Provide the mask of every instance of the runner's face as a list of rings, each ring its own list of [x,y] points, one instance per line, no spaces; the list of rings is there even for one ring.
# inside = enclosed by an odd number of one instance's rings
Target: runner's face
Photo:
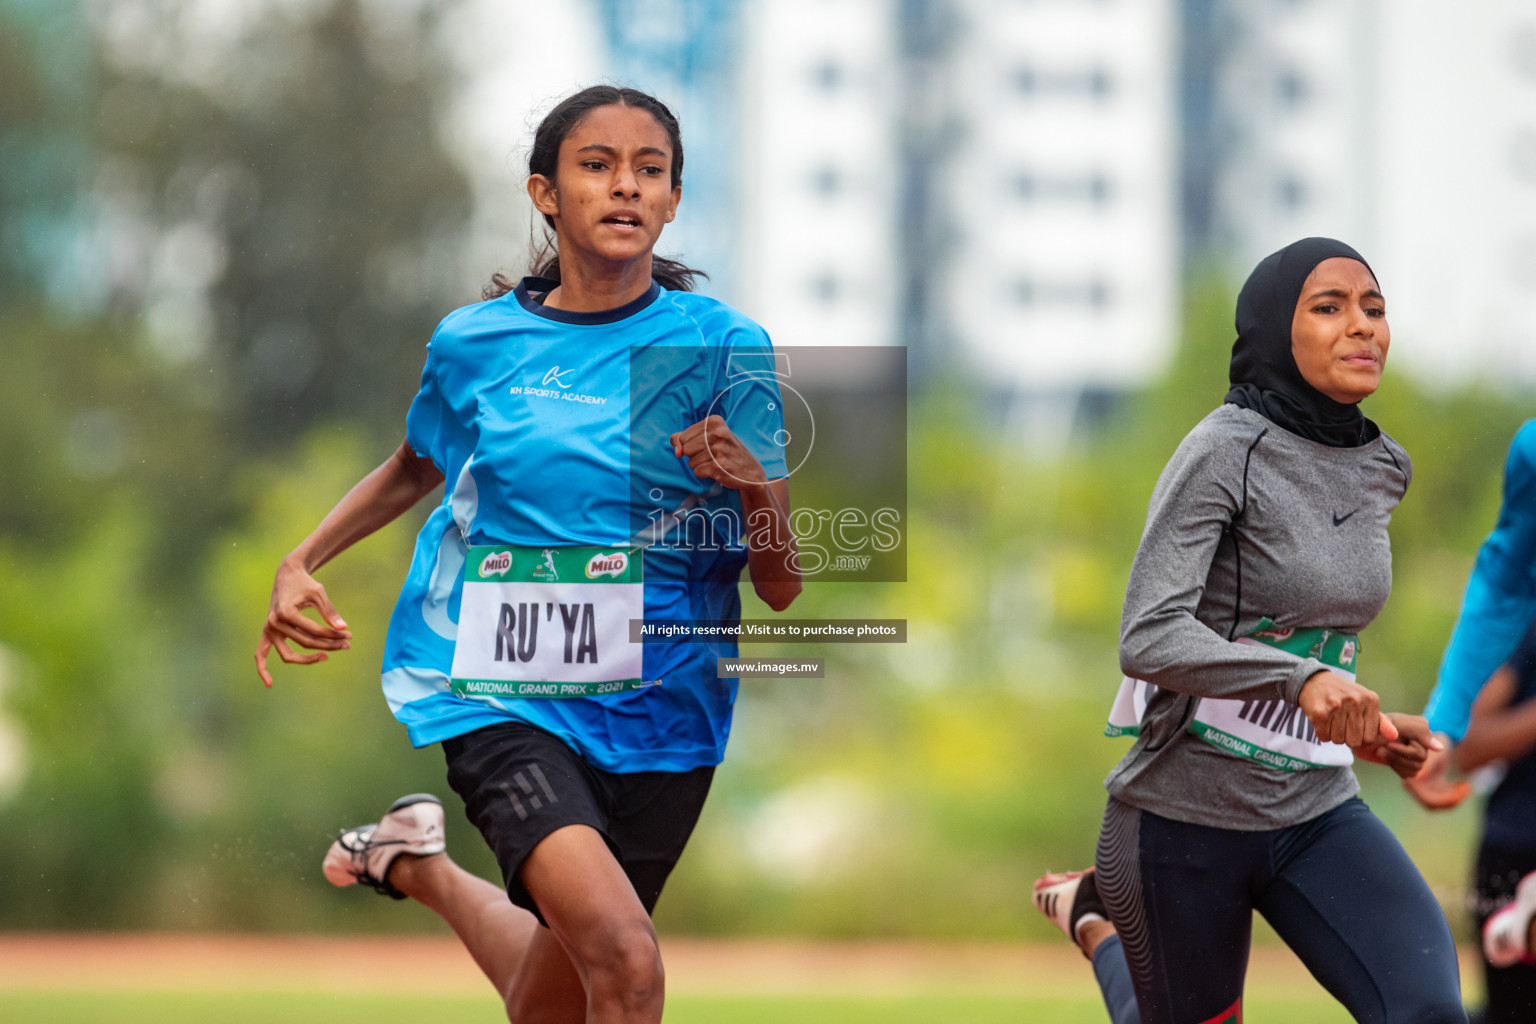
[[[1292,319],[1292,355],[1303,378],[1317,390],[1340,403],[1354,404],[1371,395],[1378,387],[1391,341],[1384,300],[1373,276],[1364,263],[1345,257],[1334,257],[1317,264],[1304,283]]]
[[[537,208],[553,217],[561,254],[577,249],[606,261],[627,262],[650,254],[665,224],[673,220],[682,190],[671,185],[672,149],[665,130],[649,112],[631,107],[612,105],[595,108],[560,144],[555,181],[551,183],[541,175],[532,175],[528,188]]]

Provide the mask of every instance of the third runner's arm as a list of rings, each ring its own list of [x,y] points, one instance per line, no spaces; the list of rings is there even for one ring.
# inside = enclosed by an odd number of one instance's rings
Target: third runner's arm
[[[1432,728],[1457,741],[1465,734],[1474,700],[1484,684],[1511,655],[1536,615],[1536,508],[1536,420],[1528,421],[1516,434],[1506,458],[1503,501],[1497,526],[1482,546],[1464,594],[1461,611],[1441,663],[1437,684],[1429,699],[1425,714]]]
[[[1508,658],[1536,613],[1536,589],[1533,585],[1533,565],[1536,561],[1536,421],[1527,421],[1516,434],[1506,459],[1502,503],[1498,524],[1482,546],[1465,590],[1461,610],[1441,663],[1437,684],[1429,699],[1425,714],[1432,729],[1453,741],[1461,739],[1467,729],[1472,707],[1486,681]],[[1468,782],[1451,783],[1446,777],[1454,759],[1450,750],[1432,754],[1424,771],[1417,778],[1404,781],[1405,788],[1428,810],[1442,810],[1457,806],[1472,792]]]
[[[443,481],[443,476],[431,460],[417,456],[407,443],[356,485],[334,507],[311,534],[282,561],[275,577],[269,611],[255,655],[258,674],[269,688],[273,681],[267,666],[268,654],[273,648],[286,663],[307,664],[327,659],[324,651],[348,648],[350,632],[312,572],[358,541],[393,521]],[[308,608],[315,608],[325,621],[318,623],[301,613]],[[301,654],[289,648],[290,640],[317,653]]]
[[[1517,693],[1517,677],[1513,666],[1505,665],[1498,670],[1486,685],[1474,704],[1468,729],[1462,740],[1455,748],[1455,758],[1458,769],[1469,772],[1497,760],[1516,760],[1536,748],[1536,700],[1513,704]]]
[[[1397,730],[1398,738],[1392,741],[1353,748],[1357,756],[1390,768],[1405,780],[1414,778],[1419,774],[1431,753],[1447,749],[1447,745],[1430,731],[1424,717],[1402,713],[1382,712],[1382,719],[1390,721]]]

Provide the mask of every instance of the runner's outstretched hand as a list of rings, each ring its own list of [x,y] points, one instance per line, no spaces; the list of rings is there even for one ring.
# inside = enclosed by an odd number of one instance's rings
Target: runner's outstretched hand
[[[1353,748],[1376,745],[1381,741],[1392,741],[1398,738],[1397,729],[1390,720],[1380,714],[1378,694],[1330,671],[1321,671],[1308,678],[1300,691],[1298,703],[1322,741],[1343,743]]]
[[[381,464],[350,489],[310,535],[282,561],[276,574],[268,613],[255,654],[258,673],[268,688],[274,683],[267,666],[269,652],[275,648],[283,662],[294,664],[309,664],[327,659],[327,651],[348,649],[351,635],[347,626],[312,573],[359,540],[391,522],[445,480],[442,473],[429,458],[418,455],[407,440]],[[291,641],[316,653],[298,653],[288,646]],[[313,607],[323,620],[318,622],[302,613]]]
[[[1430,731],[1427,721],[1421,716],[1398,713],[1383,713],[1382,718],[1390,721],[1398,733],[1398,740],[1355,748],[1355,753],[1363,759],[1387,766],[1405,780],[1413,779],[1423,768],[1431,751],[1445,750],[1445,744]]]
[[[1463,780],[1452,783],[1447,776],[1453,762],[1451,744],[1445,736],[1437,736],[1443,746],[1431,750],[1422,769],[1415,777],[1403,779],[1403,786],[1425,809],[1433,811],[1451,809],[1459,805],[1472,793],[1471,783]]]
[[[682,431],[672,434],[670,440],[676,457],[688,459],[689,467],[698,478],[714,480],[722,486],[734,490],[765,485],[767,481],[765,471],[758,459],[750,452],[719,415],[711,415]]]
[[[333,606],[323,586],[296,561],[290,558],[280,564],[274,583],[269,610],[255,654],[258,673],[268,688],[274,684],[267,664],[269,652],[275,648],[283,663],[308,664],[327,660],[327,651],[349,649],[351,635],[346,623]],[[315,608],[324,621],[318,622],[302,613],[307,608]],[[289,646],[289,640],[315,653],[300,653]]]

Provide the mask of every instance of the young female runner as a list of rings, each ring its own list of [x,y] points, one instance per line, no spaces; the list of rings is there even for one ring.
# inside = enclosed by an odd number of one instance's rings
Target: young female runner
[[[498,274],[489,300],[451,313],[435,332],[401,449],[352,489],[280,566],[256,659],[263,680],[271,648],[287,663],[312,663],[346,647],[351,633],[311,573],[358,540],[392,520],[446,479],[449,487],[423,529],[390,626],[384,661],[384,695],[415,746],[442,743],[451,783],[501,865],[504,889],[467,874],[444,854],[441,805],[428,794],[402,798],[377,823],[343,833],[325,857],[325,875],[337,885],[361,883],[429,905],[453,927],[518,1022],[654,1022],[662,1019],[663,973],[650,913],[694,826],[729,732],[736,681],[715,678],[717,658],[735,654],[735,643],[630,643],[634,619],[732,620],[740,617],[737,578],[745,564],[759,597],[778,611],[800,592],[779,431],[783,421],[767,335],[741,313],[689,291],[694,271],[652,255],[680,200],[683,150],[677,121],[660,101],[634,90],[594,86],[562,101],[539,125],[530,157],[528,193],[556,236],[557,254],[510,290]],[[677,544],[667,528],[696,507],[708,514],[709,529]],[[315,607],[324,625],[301,614]]]
[[[1253,910],[1263,914],[1325,987],[1360,1021],[1463,1022],[1454,946],[1443,913],[1399,843],[1358,798],[1350,751],[1414,775],[1433,742],[1423,718],[1380,713],[1376,695],[1354,681],[1360,632],[1385,605],[1392,577],[1387,525],[1411,478],[1408,455],[1357,409],[1378,385],[1390,342],[1384,299],[1364,258],[1338,241],[1311,237],[1260,262],[1240,293],[1227,401],[1186,436],[1158,481],[1129,581],[1119,648],[1126,681],[1111,718],[1111,732],[1138,734],[1136,743],[1107,779],[1108,803],[1093,874],[1043,878],[1036,899],[1076,941],[1093,940],[1097,973],[1117,1019],[1188,1024],[1239,1021]]]

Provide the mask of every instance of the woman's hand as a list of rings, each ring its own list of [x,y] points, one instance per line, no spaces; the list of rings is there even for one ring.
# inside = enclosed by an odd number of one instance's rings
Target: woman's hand
[[[308,664],[327,660],[327,651],[349,649],[351,635],[345,622],[332,605],[324,587],[291,555],[280,564],[274,583],[269,610],[255,654],[258,673],[268,688],[274,684],[267,664],[269,652],[275,648],[283,663]],[[324,621],[318,622],[302,613],[307,608],[315,608]],[[289,646],[289,640],[316,653],[299,653]]]
[[[1353,748],[1378,745],[1381,741],[1392,741],[1398,738],[1396,727],[1379,713],[1379,697],[1372,691],[1330,671],[1320,671],[1307,679],[1299,693],[1298,704],[1313,726],[1320,740],[1345,744]]]
[[[409,443],[403,443],[398,450],[350,490],[325,517],[313,533],[282,561],[276,574],[268,613],[255,654],[258,673],[268,688],[274,683],[267,666],[269,652],[275,648],[284,663],[307,664],[326,660],[326,651],[348,649],[351,633],[312,573],[348,547],[395,519],[443,481],[443,474],[430,459],[417,456]],[[319,623],[301,613],[308,608],[316,609],[324,621]],[[302,654],[288,647],[289,640],[318,653]]]
[[[710,415],[706,419],[670,436],[676,457],[689,459],[689,467],[698,478],[714,480],[722,486],[734,490],[750,487],[761,487],[767,484],[766,474],[759,460],[750,452],[719,415]]]
[[[1355,748],[1355,753],[1363,759],[1387,766],[1405,780],[1417,777],[1431,752],[1445,750],[1447,746],[1430,731],[1427,721],[1421,716],[1398,713],[1383,713],[1383,719],[1389,720],[1398,732],[1398,740]]]
[[[1462,780],[1452,783],[1447,777],[1453,761],[1453,751],[1447,737],[1436,736],[1442,746],[1431,749],[1420,772],[1414,778],[1404,778],[1403,786],[1425,809],[1433,811],[1451,809],[1459,805],[1471,794],[1472,788],[1469,782]]]

